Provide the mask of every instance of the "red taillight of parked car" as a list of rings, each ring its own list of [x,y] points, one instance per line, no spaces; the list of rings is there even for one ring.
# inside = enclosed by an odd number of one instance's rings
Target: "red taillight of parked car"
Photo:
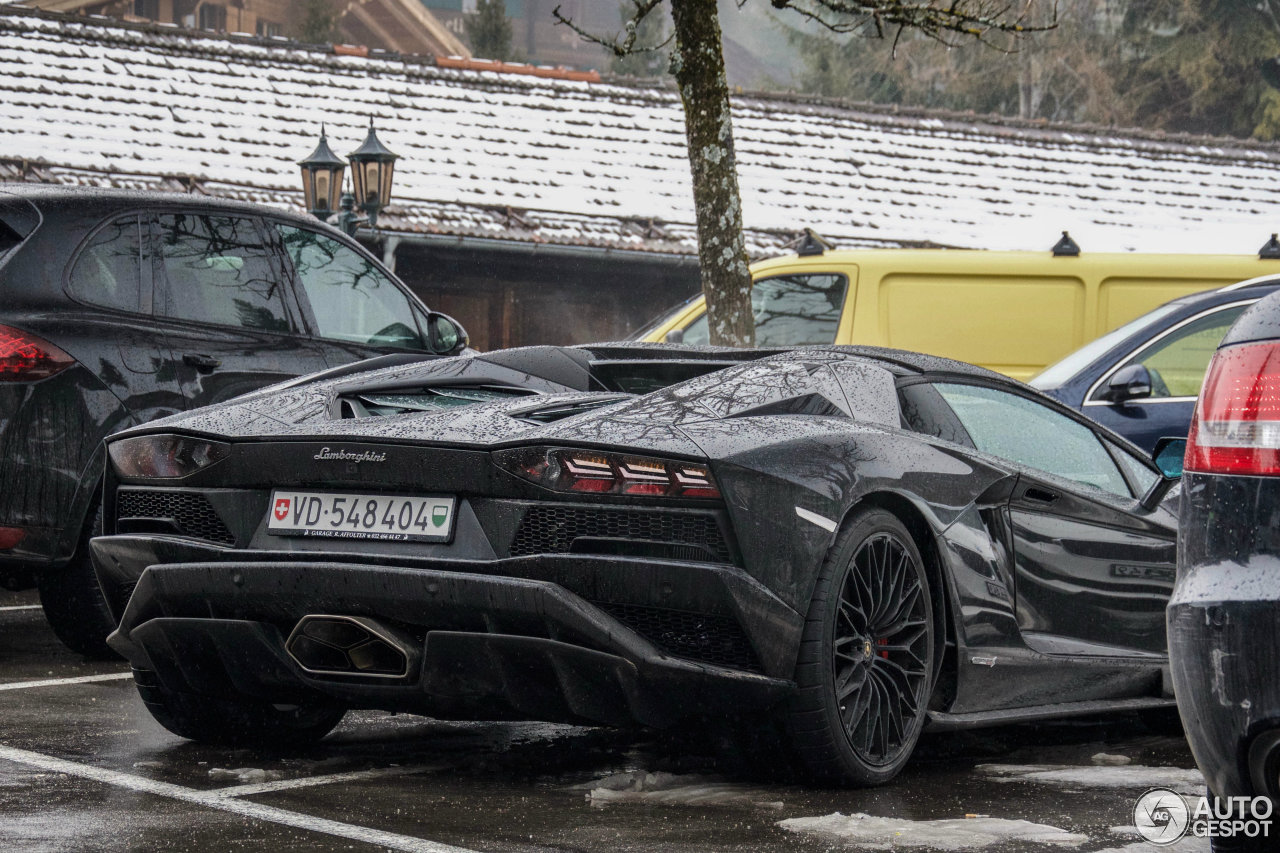
[[[59,348],[34,335],[8,326],[0,325],[0,382],[22,382],[40,380],[53,375],[73,364],[75,360]]]
[[[1226,474],[1259,475],[1280,474],[1280,341],[1225,347],[1217,352],[1211,362],[1189,433],[1184,468],[1189,471]]]
[[[9,527],[0,527],[0,551],[11,550],[16,547],[25,539],[27,531],[23,528]]]

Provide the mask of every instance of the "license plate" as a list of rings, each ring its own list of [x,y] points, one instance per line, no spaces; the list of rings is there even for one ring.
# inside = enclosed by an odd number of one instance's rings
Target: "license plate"
[[[363,494],[342,494],[277,490],[272,493],[268,516],[268,532],[275,535],[391,541],[448,541],[452,535],[456,498],[449,496],[407,496]]]

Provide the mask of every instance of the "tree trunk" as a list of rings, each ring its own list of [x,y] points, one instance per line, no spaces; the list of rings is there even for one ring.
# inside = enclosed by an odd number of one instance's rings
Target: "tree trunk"
[[[672,62],[685,113],[688,154],[691,165],[703,292],[706,297],[709,338],[713,345],[748,346],[754,344],[754,327],[750,301],[751,281],[742,231],[742,217],[730,113],[729,92],[725,74],[716,0],[670,0],[676,40]]]

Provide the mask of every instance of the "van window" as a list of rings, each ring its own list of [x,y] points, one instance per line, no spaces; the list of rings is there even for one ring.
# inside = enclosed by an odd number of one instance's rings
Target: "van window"
[[[70,277],[70,287],[75,298],[89,304],[136,313],[140,311],[140,263],[141,247],[139,218],[135,214],[114,220],[102,228],[93,236],[76,261]]]
[[[264,243],[253,219],[195,214],[166,214],[160,216],[160,254],[164,275],[168,286],[165,313],[171,317],[227,326],[289,332],[290,326],[284,306],[283,285],[273,266],[271,252]]]
[[[760,279],[753,284],[751,299],[755,325],[756,345],[761,346],[793,346],[834,344],[848,287],[848,279],[842,274],[799,274]],[[683,340],[685,344],[704,345],[709,342],[706,313],[685,327]]]
[[[312,308],[319,336],[323,338],[379,346],[428,349],[423,341],[407,295],[370,260],[337,240],[317,232],[278,223],[277,228]]]

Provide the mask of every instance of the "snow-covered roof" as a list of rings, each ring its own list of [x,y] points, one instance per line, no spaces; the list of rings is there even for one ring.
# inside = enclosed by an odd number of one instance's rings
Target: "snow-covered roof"
[[[371,117],[387,147],[399,154],[394,201],[378,224],[396,231],[670,252],[694,250],[694,217],[679,96],[664,85],[617,82],[593,83],[542,76],[439,67],[429,58],[377,53],[361,56],[285,42],[34,13],[10,6],[0,9],[0,177],[136,186],[197,183],[202,191],[276,204],[301,205],[297,162],[313,150],[322,121],[339,155],[358,147]],[[1010,122],[984,117],[885,110],[793,97],[739,94],[734,101],[735,138],[749,246],[754,255],[773,254],[805,226],[844,246],[933,244],[986,248],[1047,249],[1065,229],[1087,250],[1254,252],[1280,225],[1280,148],[1267,144]]]

